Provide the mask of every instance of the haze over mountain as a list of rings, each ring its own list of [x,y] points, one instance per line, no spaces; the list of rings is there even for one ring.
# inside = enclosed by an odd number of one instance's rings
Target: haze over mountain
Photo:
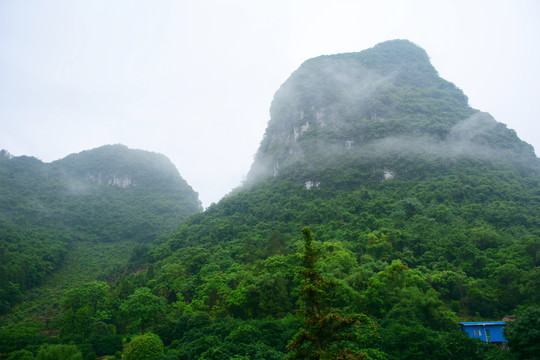
[[[510,337],[511,352],[470,338],[459,330],[459,320],[495,320],[508,313],[532,320],[540,302],[540,164],[531,146],[520,140],[515,133],[486,113],[471,108],[465,95],[455,85],[439,77],[425,51],[407,40],[392,40],[361,52],[318,57],[306,61],[277,91],[271,106],[271,117],[246,182],[215,205],[185,218],[171,235],[135,252],[120,279],[90,282],[65,291],[61,303],[52,310],[58,320],[52,325],[22,304],[10,314],[9,322],[0,333],[0,352],[26,351],[33,355],[53,351],[57,333],[64,347],[89,358],[122,351],[129,358],[140,344],[151,344],[158,359],[237,359],[330,358],[340,351],[345,358],[384,359],[511,359],[522,350]],[[86,152],[66,158],[60,164],[68,175],[108,189],[135,189],[140,178],[91,163],[71,171],[70,166],[86,160]],[[315,234],[314,251],[309,253],[308,238],[300,239],[308,226]],[[307,289],[317,296],[315,316],[308,317],[314,303],[305,294]],[[352,327],[342,327],[349,319],[355,319]],[[308,282],[311,275],[321,276],[317,282]],[[307,340],[298,347],[293,346],[302,337]],[[6,285],[5,292],[11,294],[14,288]],[[533,336],[527,340],[536,350]]]
[[[540,29],[540,3],[535,0],[466,1],[392,0],[373,2],[342,0],[327,1],[281,0],[264,2],[241,0],[226,2],[221,0],[187,1],[163,0],[159,4],[121,0],[113,3],[105,1],[79,2],[50,0],[45,2],[0,2],[0,47],[2,51],[0,73],[0,148],[8,149],[12,154],[34,156],[45,162],[50,162],[81,151],[115,143],[166,154],[200,195],[204,208],[215,202],[240,184],[248,172],[269,118],[269,105],[276,90],[304,60],[321,55],[358,51],[389,39],[406,38],[423,47],[441,76],[464,90],[474,108],[488,111],[498,120],[517,132],[520,137],[540,150],[540,108],[536,106],[540,85],[540,44],[537,40]]]
[[[32,157],[11,157],[7,151],[2,152],[2,198],[1,220],[16,223],[21,219],[40,225],[50,221],[56,221],[66,226],[74,224],[83,231],[81,236],[98,237],[98,241],[109,241],[124,238],[140,241],[152,241],[155,236],[171,230],[184,218],[202,209],[196,194],[188,184],[182,179],[174,165],[163,155],[137,150],[133,150],[121,145],[110,145],[72,155],[51,163],[44,163]],[[105,233],[122,223],[125,233],[116,233],[110,240]],[[88,227],[82,225],[88,221]]]
[[[52,163],[44,163],[37,159],[25,156],[14,157],[4,150],[0,153],[0,242],[2,264],[0,268],[0,294],[12,285],[22,290],[29,289],[41,283],[44,278],[63,263],[76,242],[97,243],[122,243],[127,251],[139,244],[148,244],[177,227],[182,220],[191,214],[203,210],[197,194],[182,178],[172,163],[163,155],[128,148],[121,145],[110,145],[68,156]],[[8,300],[1,299],[0,311],[5,311],[8,304],[16,302],[18,290],[14,292]],[[107,268],[107,257],[105,253],[101,267]]]
[[[377,45],[369,51],[320,57],[306,61],[280,88],[274,98],[271,109],[271,118],[248,179],[248,183],[259,172],[278,174],[280,168],[289,167],[298,161],[319,163],[324,157],[332,162],[335,157],[344,154],[349,157],[367,158],[375,156],[413,154],[429,154],[439,157],[483,158],[512,157],[532,161],[536,158],[533,147],[520,140],[515,133],[496,121],[489,115],[469,107],[467,97],[453,84],[439,77],[424,50],[406,40],[394,40]]]

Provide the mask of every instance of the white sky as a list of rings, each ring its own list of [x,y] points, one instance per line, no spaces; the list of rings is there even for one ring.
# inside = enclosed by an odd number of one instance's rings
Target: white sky
[[[217,201],[240,183],[248,171],[269,119],[269,108],[274,92],[303,61],[319,55],[363,50],[390,39],[408,39],[424,48],[441,76],[463,89],[473,107],[487,112],[516,131],[519,137],[534,146],[538,155],[540,147],[540,0],[405,1],[285,0],[189,0],[179,1],[115,0],[1,0],[0,5],[0,147],[15,155],[30,155],[49,162],[73,153],[107,144],[121,143],[130,147],[162,153],[171,159],[181,174],[198,193],[205,207]]]

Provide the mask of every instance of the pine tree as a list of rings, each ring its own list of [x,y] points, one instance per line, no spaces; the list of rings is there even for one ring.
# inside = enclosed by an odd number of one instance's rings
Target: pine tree
[[[304,321],[304,325],[289,344],[287,348],[291,350],[286,359],[310,359],[323,360],[346,359],[385,359],[385,354],[373,349],[368,350],[363,348],[363,343],[367,337],[375,336],[375,325],[363,314],[342,315],[330,305],[331,290],[336,286],[336,282],[324,278],[316,266],[319,252],[313,245],[313,235],[309,227],[305,227],[302,231],[304,239],[304,248],[303,261],[304,269],[302,273],[304,280],[300,293],[302,304],[299,312]]]

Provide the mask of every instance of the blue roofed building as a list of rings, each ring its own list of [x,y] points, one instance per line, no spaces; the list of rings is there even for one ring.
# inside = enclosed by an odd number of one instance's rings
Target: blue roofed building
[[[460,322],[461,327],[463,331],[467,333],[471,338],[477,338],[484,342],[488,342],[497,343],[502,346],[508,341],[504,337],[503,329],[506,324],[504,321],[488,321],[486,322]]]

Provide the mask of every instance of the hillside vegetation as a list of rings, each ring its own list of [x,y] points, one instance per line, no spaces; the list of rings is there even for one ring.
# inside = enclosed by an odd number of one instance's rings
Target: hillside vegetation
[[[540,164],[531,146],[520,140],[514,132],[487,114],[471,108],[461,89],[439,77],[424,50],[406,40],[385,42],[363,52],[319,57],[307,61],[278,89],[271,106],[271,118],[245,184],[203,212],[188,216],[169,237],[131,258],[133,272],[126,272],[117,283],[89,282],[65,291],[59,315],[48,324],[23,322],[6,325],[0,335],[0,352],[38,355],[53,346],[76,344],[82,358],[120,354],[127,343],[125,358],[145,358],[148,347],[156,359],[514,359],[524,359],[539,346],[533,330],[509,351],[471,339],[459,330],[459,320],[498,320],[507,313],[522,317],[509,331],[511,343],[533,326],[540,299]]]
[[[0,153],[0,285],[0,314],[20,300],[24,291],[42,283],[49,274],[62,265],[74,242],[101,243],[130,242],[129,251],[139,244],[150,244],[159,236],[170,232],[187,216],[202,209],[197,195],[181,177],[172,163],[163,155],[130,149],[119,144],[82,152],[48,164],[27,156],[13,157],[6,150]],[[104,262],[100,267],[108,267]]]

